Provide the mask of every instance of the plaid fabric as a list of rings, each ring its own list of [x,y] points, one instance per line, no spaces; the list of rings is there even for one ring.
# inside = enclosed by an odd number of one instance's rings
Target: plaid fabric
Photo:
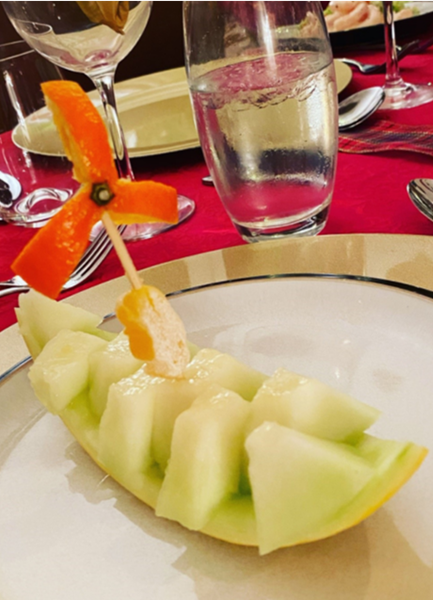
[[[433,156],[433,126],[429,125],[420,125],[416,127],[412,125],[405,125],[382,119],[377,119],[350,131],[340,133],[339,138],[339,151],[349,153],[372,153],[396,150],[420,153]]]

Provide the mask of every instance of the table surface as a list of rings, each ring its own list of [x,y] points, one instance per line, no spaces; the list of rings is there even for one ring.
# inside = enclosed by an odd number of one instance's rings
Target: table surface
[[[433,224],[417,211],[407,196],[406,187],[410,180],[417,177],[433,177],[433,165],[431,157],[407,152],[392,152],[362,155],[348,154],[339,152],[336,185],[328,222],[321,235],[361,233],[406,234],[433,235]],[[129,243],[128,247],[138,270],[175,259],[214,250],[244,244],[225,212],[214,188],[202,185],[201,179],[208,172],[199,148],[155,157],[134,159],[133,167],[138,179],[149,178],[172,185],[181,193],[193,199],[197,206],[195,214],[185,223],[152,239]],[[12,276],[10,264],[24,245],[34,234],[34,230],[3,223],[0,227],[0,281]],[[417,83],[433,82],[433,49],[420,54],[406,57],[401,65],[402,74],[407,81]],[[122,275],[122,269],[113,251],[92,276],[82,285],[69,293],[69,295]],[[433,103],[413,109],[387,112],[384,117],[406,124],[433,124]],[[17,304],[17,294],[0,299],[0,331],[16,323],[14,308]],[[349,94],[369,86],[383,84],[384,75],[365,76],[354,73],[354,78],[343,94]],[[358,53],[356,56],[369,62],[382,62],[383,52]]]

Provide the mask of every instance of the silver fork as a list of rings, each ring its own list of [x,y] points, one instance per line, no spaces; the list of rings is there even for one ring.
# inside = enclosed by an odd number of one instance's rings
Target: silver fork
[[[356,68],[364,75],[382,73],[386,72],[386,62],[381,64],[366,64],[350,58],[343,58],[338,59],[339,61]],[[418,51],[424,49],[424,45],[421,46],[419,40],[415,40],[408,43],[402,47],[398,49],[398,60],[400,60],[406,56],[416,50]],[[429,40],[428,44],[431,45],[431,40]]]
[[[62,290],[68,290],[77,286],[90,276],[102,262],[106,257],[112,248],[112,244],[103,227],[87,248],[80,261],[65,284]],[[0,283],[0,297],[14,293],[25,292],[30,289],[24,280],[19,276],[15,276],[10,279]],[[118,227],[121,234],[124,230],[125,226]]]

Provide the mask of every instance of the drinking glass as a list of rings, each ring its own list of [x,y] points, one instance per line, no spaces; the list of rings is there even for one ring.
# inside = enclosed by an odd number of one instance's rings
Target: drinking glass
[[[385,81],[383,88],[385,92],[385,100],[381,106],[381,110],[412,108],[433,101],[433,87],[430,85],[415,84],[410,84],[404,81],[400,73],[396,43],[393,2],[391,1],[382,1],[383,8],[385,29],[385,48],[387,60],[387,65]]]
[[[59,210],[78,188],[78,183],[73,180],[71,163],[64,157],[57,157],[31,152],[28,149],[38,149],[46,133],[40,116],[44,110],[45,104],[40,84],[45,80],[61,79],[61,74],[57,68],[34,51],[21,39],[20,41],[0,45],[0,219],[19,225],[30,227],[40,227]]]
[[[147,25],[152,5],[151,1],[122,2],[70,1],[55,2],[37,1],[4,1],[3,5],[8,16],[18,33],[38,52],[54,64],[71,71],[84,73],[92,80],[100,95],[112,143],[119,176],[130,179],[134,177],[116,105],[114,89],[114,78],[117,65],[134,47]],[[147,238],[174,225],[162,224],[147,224],[129,226],[124,237],[129,240]],[[194,203],[187,198],[179,197],[179,222],[189,216],[194,209]]]
[[[326,222],[334,186],[338,132],[336,80],[331,48],[320,2],[215,2],[186,1],[183,10],[187,73],[197,127],[204,156],[218,193],[233,223],[243,238],[249,242],[296,235],[313,235],[321,231]]]

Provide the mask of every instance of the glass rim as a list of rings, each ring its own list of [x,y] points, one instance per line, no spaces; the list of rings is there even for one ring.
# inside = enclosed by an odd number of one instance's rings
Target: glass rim
[[[36,52],[23,40],[15,40],[15,41],[4,43],[6,44],[0,44],[0,63],[21,57]]]

